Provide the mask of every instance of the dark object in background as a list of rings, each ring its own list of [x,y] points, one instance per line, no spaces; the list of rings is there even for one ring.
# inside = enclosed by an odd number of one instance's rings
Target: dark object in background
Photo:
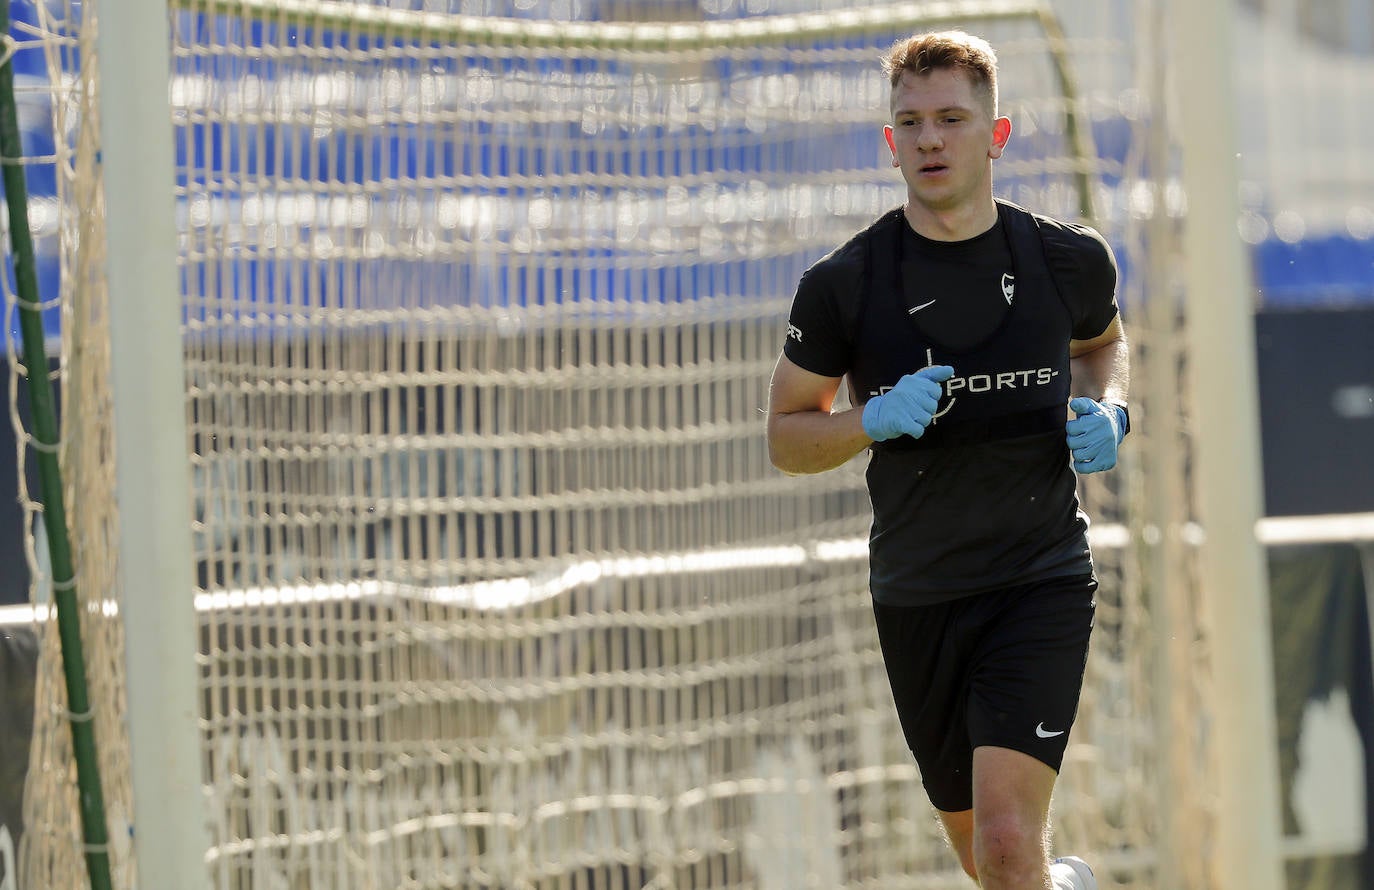
[[[1257,356],[1264,472],[1265,515],[1278,516],[1374,512],[1374,307],[1260,311],[1256,317]]]

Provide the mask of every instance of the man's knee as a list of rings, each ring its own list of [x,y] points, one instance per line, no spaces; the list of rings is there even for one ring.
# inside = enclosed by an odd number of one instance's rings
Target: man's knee
[[[982,815],[976,820],[973,849],[974,867],[985,886],[1004,886],[1001,879],[1019,881],[1039,875],[1046,868],[1047,856],[1043,824],[1010,813]]]

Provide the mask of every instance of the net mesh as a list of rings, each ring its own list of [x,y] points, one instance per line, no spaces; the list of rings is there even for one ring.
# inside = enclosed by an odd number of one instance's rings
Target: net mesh
[[[888,98],[876,58],[893,40],[927,24],[965,23],[998,46],[1016,149],[998,164],[999,192],[1042,211],[1077,219],[1089,174],[1100,227],[1120,246],[1127,281],[1139,279],[1141,127],[1126,16],[1117,4],[1060,4],[1080,30],[1067,43],[1046,32],[1038,7],[1010,3],[912,4],[864,9],[818,2],[802,13],[729,20],[725,4],[674,4],[676,27],[480,18],[363,6],[183,3],[169,25],[197,582],[203,766],[212,836],[207,864],[215,888],[635,888],[958,887],[967,882],[942,843],[893,713],[866,593],[867,502],[860,467],[789,479],[770,468],[761,431],[767,384],[797,277],[811,262],[903,198],[878,133]],[[1158,581],[1110,531],[1146,521],[1130,510],[1133,467],[1088,487],[1103,585],[1086,692],[1056,799],[1057,847],[1094,856],[1102,886],[1202,886],[1157,873],[1162,849],[1200,867],[1199,851],[1165,841],[1204,835],[1201,814],[1179,831],[1173,792],[1159,788],[1155,631],[1143,607]],[[63,298],[64,464],[83,505],[73,519],[102,719],[118,715],[123,671],[118,625],[99,604],[117,600],[111,448],[109,413],[98,155],[95,5],[43,5],[39,30],[49,51]],[[48,646],[29,786],[23,887],[79,886],[81,862],[53,646]],[[116,839],[130,798],[126,739],[115,720],[98,731]],[[1053,50],[1064,49],[1090,91],[1067,97]],[[1178,613],[1186,660],[1200,649],[1187,605]],[[1098,148],[1080,156],[1065,119],[1069,109]],[[128,842],[115,847],[118,886],[133,886]],[[574,3],[561,13],[617,14]]]
[[[34,695],[36,709],[24,800],[18,874],[8,878],[24,888],[88,886],[70,728],[72,720],[91,720],[99,743],[111,856],[120,886],[132,886],[128,737],[123,720],[125,696],[122,626],[117,616],[117,546],[119,526],[114,495],[113,430],[109,384],[110,357],[103,267],[104,227],[98,154],[99,119],[94,78],[58,74],[79,71],[81,58],[90,56],[94,21],[83,27],[80,4],[56,2],[33,7],[30,17],[17,19],[10,35],[20,120],[25,124],[26,175],[32,192],[28,223],[35,238],[39,270],[57,270],[62,294],[45,294],[44,314],[61,334],[46,367],[27,366],[16,358],[10,362],[10,405],[18,406],[27,375],[49,374],[60,397],[62,439],[59,447],[73,561],[78,568],[77,585],[91,709],[86,715],[69,712],[55,612],[44,609]],[[25,546],[38,604],[49,604],[53,594],[37,492],[28,492],[24,466],[36,444],[13,407],[12,419],[17,433],[21,497],[33,531]],[[11,356],[19,355],[14,282],[6,275],[5,293]],[[50,126],[32,126],[32,119],[45,115]]]

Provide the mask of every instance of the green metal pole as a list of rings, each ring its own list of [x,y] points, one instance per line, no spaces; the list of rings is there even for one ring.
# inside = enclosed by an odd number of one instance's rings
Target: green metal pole
[[[104,803],[86,675],[79,612],[57,448],[59,436],[54,396],[48,372],[41,299],[38,291],[33,245],[28,226],[27,197],[22,148],[15,98],[12,59],[0,66],[0,157],[3,161],[3,182],[7,206],[26,377],[33,418],[33,434],[51,566],[54,600],[57,612],[78,785],[87,870],[92,890],[108,890],[112,887]],[[10,31],[8,3],[0,0],[0,34]]]
[[[1068,53],[1067,41],[1060,21],[1049,6],[1041,6],[1039,21],[1049,43],[1051,57],[1064,102],[1065,136],[1076,162],[1074,176],[1079,199],[1079,214],[1088,224],[1097,224],[1091,169],[1089,165],[1096,153],[1091,141],[1089,125],[1081,125],[1079,118],[1079,96],[1077,83]]]

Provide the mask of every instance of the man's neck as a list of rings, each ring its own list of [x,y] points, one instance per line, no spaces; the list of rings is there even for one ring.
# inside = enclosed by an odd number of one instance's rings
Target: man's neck
[[[920,236],[937,241],[960,241],[970,239],[986,232],[996,224],[999,213],[990,194],[985,201],[947,210],[929,208],[909,199],[902,209],[909,224]]]

